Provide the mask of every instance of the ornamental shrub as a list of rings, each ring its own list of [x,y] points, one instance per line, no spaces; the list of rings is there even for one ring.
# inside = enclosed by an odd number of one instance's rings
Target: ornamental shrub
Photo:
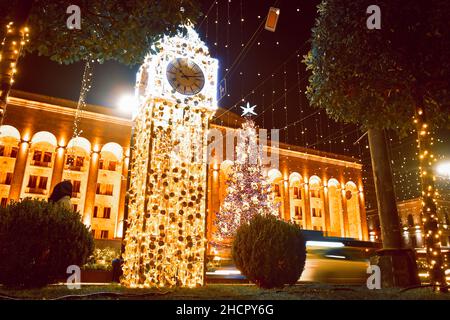
[[[247,224],[241,225],[238,229],[232,247],[233,258],[237,267],[245,277],[260,287],[268,289],[294,284],[299,279],[304,268],[306,257],[306,250],[305,241],[302,235],[301,230],[298,226],[277,219],[273,216],[265,216],[257,215]]]
[[[8,206],[0,209],[0,283],[9,287],[41,287],[56,281],[65,279],[69,276],[66,272],[68,266],[73,265],[82,266],[93,252],[94,243],[92,235],[88,228],[82,223],[80,215],[76,212],[42,200],[33,200],[28,198],[18,202],[14,202]]]

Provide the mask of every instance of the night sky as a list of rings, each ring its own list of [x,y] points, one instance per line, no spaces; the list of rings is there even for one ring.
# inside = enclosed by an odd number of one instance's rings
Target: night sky
[[[257,105],[256,111],[258,115],[255,119],[259,126],[267,128],[279,128],[281,141],[330,152],[343,154],[361,159],[364,165],[367,200],[369,208],[374,206],[374,197],[370,164],[370,155],[367,148],[367,139],[363,138],[359,144],[353,144],[363,133],[356,125],[336,123],[328,118],[324,112],[310,107],[304,93],[309,75],[301,61],[310,48],[309,40],[316,15],[317,0],[216,0],[202,0],[204,17],[200,18],[198,30],[210,49],[212,56],[218,59],[220,64],[219,79],[226,77],[228,90],[227,95],[219,102],[219,106],[240,114],[240,106],[245,102]],[[61,66],[44,57],[29,55],[21,59],[14,89],[74,100],[78,100],[83,68],[81,63],[68,66]],[[93,87],[88,96],[88,103],[98,104],[110,107],[116,107],[118,99],[125,93],[133,93],[136,72],[139,66],[129,67],[112,62],[94,66],[94,76]],[[398,183],[397,195],[402,199],[418,196],[417,163],[415,159],[415,137],[411,136],[400,139],[393,133],[389,133],[389,140],[395,178]],[[263,24],[270,6],[280,8],[281,12],[276,32],[265,31]],[[441,155],[449,160],[450,152],[447,131],[440,134],[441,141],[438,145]]]

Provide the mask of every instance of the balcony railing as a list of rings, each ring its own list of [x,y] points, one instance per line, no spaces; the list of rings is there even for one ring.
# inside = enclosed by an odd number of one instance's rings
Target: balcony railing
[[[36,188],[27,188],[26,191],[27,193],[36,194],[45,195],[47,194],[47,190],[46,189]]]
[[[44,167],[51,167],[51,162],[46,162],[42,161],[32,160],[31,163],[31,165],[35,166]]]
[[[66,170],[77,171],[84,171],[83,168],[84,170],[84,166],[68,165],[66,165],[65,168]]]
[[[80,192],[72,192],[72,193],[71,197],[74,198],[80,198]]]

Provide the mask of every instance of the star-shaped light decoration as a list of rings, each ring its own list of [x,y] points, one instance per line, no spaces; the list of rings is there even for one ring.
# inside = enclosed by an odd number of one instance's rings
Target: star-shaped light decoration
[[[242,116],[244,116],[257,115],[255,111],[254,110],[256,107],[256,105],[250,106],[250,104],[251,103],[247,102],[246,106],[241,106],[242,111],[243,109]]]

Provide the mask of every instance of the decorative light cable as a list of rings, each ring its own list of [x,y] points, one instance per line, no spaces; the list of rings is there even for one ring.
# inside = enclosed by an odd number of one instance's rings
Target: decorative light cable
[[[448,266],[445,255],[442,254],[441,247],[441,239],[442,231],[437,212],[437,203],[436,199],[438,192],[435,187],[436,178],[432,170],[432,167],[436,160],[432,152],[433,140],[424,110],[419,107],[414,118],[414,122],[417,128],[418,137],[417,141],[419,150],[420,176],[422,188],[422,219],[425,236],[425,247],[427,256],[428,270],[430,282],[434,286],[435,290],[447,292],[448,290],[446,282],[445,271]]]
[[[9,22],[6,26],[6,35],[2,42],[2,54],[0,54],[0,78],[1,82],[0,89],[0,127],[3,123],[4,117],[6,112],[7,102],[11,86],[14,82],[14,77],[17,72],[17,63],[21,52],[25,44],[29,42],[29,28],[25,26],[20,29],[14,25],[14,22]]]
[[[74,165],[76,142],[83,132],[80,127],[81,120],[83,111],[86,106],[86,99],[92,85],[93,72],[93,68],[94,60],[88,59],[85,63],[80,92],[79,98],[73,124],[73,128],[72,141],[76,141],[73,143],[68,151],[68,164],[71,168]]]

